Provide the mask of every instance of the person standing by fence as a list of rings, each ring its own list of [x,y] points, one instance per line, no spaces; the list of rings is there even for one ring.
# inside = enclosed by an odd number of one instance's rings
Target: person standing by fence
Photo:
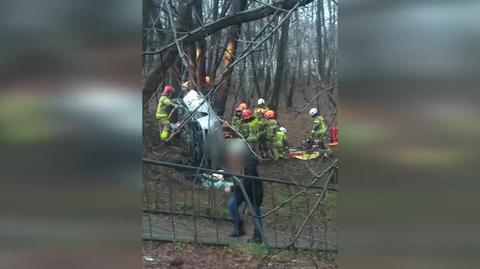
[[[242,178],[240,181],[241,187],[237,182],[231,187],[226,189],[225,191],[232,194],[228,201],[228,209],[234,223],[234,228],[230,236],[233,237],[240,237],[245,235],[244,222],[240,213],[239,208],[243,203],[247,203],[247,198],[253,207],[252,215],[254,216],[254,232],[251,241],[257,243],[261,243],[262,239],[261,235],[262,223],[260,218],[261,214],[260,208],[263,202],[263,182],[260,180],[246,178]],[[258,169],[258,159],[249,151],[244,142],[238,139],[232,139],[227,142],[227,169],[234,173],[252,176],[259,176]],[[245,197],[242,186],[247,196]]]

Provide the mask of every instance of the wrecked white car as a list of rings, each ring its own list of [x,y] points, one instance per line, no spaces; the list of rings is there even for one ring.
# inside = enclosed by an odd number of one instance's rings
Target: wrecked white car
[[[218,164],[221,159],[220,155],[223,148],[224,142],[223,125],[216,113],[208,101],[203,98],[197,91],[192,90],[182,98],[175,99],[175,102],[179,105],[173,118],[172,122],[172,127],[181,129],[175,144],[180,147],[186,149],[189,156],[189,162],[196,165],[209,166],[213,168],[218,167]]]

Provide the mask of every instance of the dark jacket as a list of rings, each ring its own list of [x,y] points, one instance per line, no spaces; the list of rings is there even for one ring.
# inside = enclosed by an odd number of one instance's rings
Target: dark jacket
[[[253,206],[261,206],[263,202],[263,183],[261,180],[257,180],[248,178],[240,178],[241,182],[244,187],[248,197],[252,203]],[[246,175],[259,177],[258,168],[258,160],[251,158],[247,163],[244,170],[244,174]],[[242,192],[239,185],[235,183],[234,188],[234,194],[238,200],[245,200]]]

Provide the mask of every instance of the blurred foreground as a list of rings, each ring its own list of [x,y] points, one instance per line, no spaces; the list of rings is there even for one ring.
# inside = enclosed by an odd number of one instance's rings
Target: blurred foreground
[[[141,268],[141,211],[140,183],[141,179],[141,88],[140,35],[137,30],[141,22],[141,2],[119,1],[10,1],[2,3],[0,35],[3,41],[0,51],[0,144],[2,215],[0,222],[0,268]]]
[[[340,40],[340,114],[343,164],[341,168],[342,190],[339,201],[339,267],[345,268],[478,268],[480,239],[477,229],[480,223],[477,207],[480,202],[479,190],[480,132],[478,97],[478,51],[480,23],[478,14],[480,7],[479,1],[391,2],[365,1],[343,1]]]

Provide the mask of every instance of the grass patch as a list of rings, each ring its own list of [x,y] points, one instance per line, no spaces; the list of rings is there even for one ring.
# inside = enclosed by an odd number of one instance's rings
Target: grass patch
[[[243,242],[241,243],[232,244],[229,248],[232,250],[246,252],[247,254],[252,256],[256,258],[260,258],[268,254],[267,248],[262,244],[260,244]]]
[[[206,215],[208,215],[219,218],[229,218],[229,214],[228,210],[226,206],[217,206],[215,207],[207,208],[204,210]]]
[[[279,188],[274,191],[273,200],[276,206],[277,205],[278,205],[285,202],[286,200],[290,199],[292,195],[294,195],[297,191],[292,190],[291,195],[287,190],[282,188],[282,189]],[[285,209],[290,210],[290,205],[294,211],[299,210],[304,210],[305,204],[304,200],[303,200],[302,196],[300,196],[287,203],[284,207]]]
[[[326,218],[328,221],[332,221],[337,219],[337,193],[330,193],[324,203],[323,208],[324,213]]]
[[[175,245],[175,249],[179,250],[183,250],[188,248],[190,244],[184,241],[177,241],[173,243]]]

